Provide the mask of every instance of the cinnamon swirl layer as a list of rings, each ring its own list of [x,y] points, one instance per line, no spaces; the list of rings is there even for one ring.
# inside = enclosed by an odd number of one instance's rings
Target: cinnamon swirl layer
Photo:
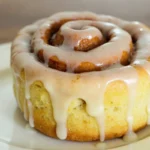
[[[49,136],[56,137],[63,139],[82,141],[88,141],[100,139],[100,141],[117,137],[125,136],[125,138],[142,128],[149,122],[150,99],[149,95],[150,87],[150,65],[149,61],[150,53],[150,29],[141,23],[125,21],[111,16],[99,15],[88,12],[65,12],[56,14],[50,17],[34,23],[22,29],[12,44],[11,65],[13,71],[14,81],[14,87],[15,95],[21,109],[24,113],[25,119],[29,121],[30,125],[34,127],[38,130]]]

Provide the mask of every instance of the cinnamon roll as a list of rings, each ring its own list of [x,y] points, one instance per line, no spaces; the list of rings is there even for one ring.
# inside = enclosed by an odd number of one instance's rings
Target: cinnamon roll
[[[136,135],[136,131],[140,130],[150,123],[150,61],[150,31],[147,26],[139,22],[131,22],[110,16],[104,15],[100,15],[89,12],[62,12],[36,22],[23,28],[18,34],[12,44],[11,53],[11,66],[13,71],[14,87],[14,93],[19,106],[24,115],[25,119],[28,120],[30,125],[39,131],[51,137],[62,139],[77,141],[91,141],[98,140],[103,141],[107,139],[111,139],[124,136],[124,140],[131,135]]]

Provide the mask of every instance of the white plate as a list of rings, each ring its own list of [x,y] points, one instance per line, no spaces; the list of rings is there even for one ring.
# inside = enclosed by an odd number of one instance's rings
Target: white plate
[[[10,61],[10,43],[6,44],[4,44],[0,45],[0,150],[54,150],[96,150],[96,148],[93,143],[94,142],[78,142],[62,141],[50,138],[40,133],[35,130],[30,128],[28,124],[24,119],[22,114],[18,108],[15,99],[13,95],[11,71],[9,67]],[[150,148],[150,137],[144,139],[129,145],[124,146],[112,149],[113,150],[149,150]]]

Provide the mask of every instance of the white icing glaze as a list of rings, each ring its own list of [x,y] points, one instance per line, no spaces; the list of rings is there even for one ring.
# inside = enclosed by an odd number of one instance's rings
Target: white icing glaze
[[[19,108],[21,108],[21,104],[19,98],[19,92],[16,92],[16,98]],[[15,87],[16,91],[19,91],[19,85],[17,77],[15,81],[16,81]]]
[[[67,122],[67,110],[72,100],[80,98],[86,102],[86,109],[88,114],[96,118],[100,132],[100,141],[105,141],[105,126],[104,95],[108,84],[116,80],[120,80],[124,82],[128,88],[129,93],[128,102],[128,110],[127,115],[128,131],[124,139],[129,138],[128,135],[134,135],[132,130],[133,120],[133,116],[134,100],[136,96],[136,86],[138,79],[137,71],[132,65],[119,67],[110,68],[107,70],[96,72],[81,73],[78,81],[77,79],[78,74],[76,74],[65,72],[61,72],[47,67],[48,59],[52,56],[56,55],[61,60],[69,64],[68,70],[73,71],[82,61],[89,61],[100,66],[111,58],[116,58],[118,63],[120,59],[123,51],[130,52],[131,35],[138,41],[136,46],[137,52],[133,60],[132,64],[136,64],[135,60],[138,60],[138,65],[143,65],[142,60],[147,58],[150,53],[147,49],[143,55],[143,50],[150,48],[149,43],[150,31],[146,27],[139,23],[135,22],[132,23],[108,16],[102,15],[96,15],[92,13],[78,13],[60,13],[40,22],[33,24],[23,29],[13,43],[12,47],[12,68],[14,69],[15,73],[19,75],[22,69],[25,69],[26,86],[25,91],[29,114],[29,124],[34,127],[34,123],[32,103],[30,100],[30,95],[29,90],[30,86],[35,80],[41,80],[50,95],[52,103],[54,116],[57,125],[56,130],[57,136],[61,139],[66,139],[67,135],[66,120]],[[62,35],[74,34],[74,30],[66,27],[70,26],[76,28],[76,23],[80,23],[80,27],[88,26],[89,29],[81,30],[82,37],[86,37],[98,35],[101,39],[102,34],[104,35],[109,34],[113,36],[109,42],[93,50],[86,53],[82,52],[79,53],[74,51],[70,51],[66,45],[70,44],[70,39],[66,38],[64,44],[67,44],[59,47],[50,46],[43,41],[42,37],[47,29],[54,23],[67,18],[75,20],[79,18],[79,20],[86,18],[97,21],[74,21],[70,23],[67,23],[62,26]],[[34,46],[34,50],[36,54],[42,48],[44,51],[44,58],[46,65],[44,65],[37,61],[33,54],[29,53],[31,39]],[[150,67],[144,64],[143,67],[149,74],[150,71]],[[76,40],[75,43],[71,43],[71,48],[79,43]],[[83,92],[86,88],[86,94]],[[66,30],[70,30],[69,34]],[[94,99],[94,103],[90,100]],[[150,109],[148,105],[148,112]],[[76,80],[76,82],[72,81]]]
[[[34,37],[32,41],[33,44],[34,42],[34,50],[36,54],[39,50],[43,49],[44,51],[44,58],[47,64],[49,59],[49,58],[53,56],[57,56],[59,59],[67,64],[67,70],[73,72],[77,66],[78,66],[83,62],[88,62],[90,59],[90,62],[97,65],[98,66],[103,66],[103,64],[109,64],[109,62],[111,58],[115,58],[116,62],[118,62],[122,56],[122,52],[125,51],[129,52],[130,50],[131,37],[130,36],[127,32],[116,26],[110,23],[103,22],[97,21],[75,21],[64,24],[62,27],[61,33],[64,37],[64,42],[62,46],[56,47],[49,45],[45,44],[42,38],[47,29],[51,28],[54,23],[55,22],[49,22],[49,24],[46,22],[35,32]],[[78,45],[82,39],[87,39],[92,38],[96,36],[103,39],[100,30],[106,35],[108,35],[112,36],[111,40],[106,44],[104,44],[92,50],[85,53],[86,52],[77,52],[70,49]],[[72,27],[77,28],[81,27],[81,30],[75,30],[70,28]],[[87,27],[88,25],[88,30],[82,30],[83,27]],[[81,24],[78,27],[77,24]]]
[[[29,96],[29,87],[27,86],[26,79],[25,78],[24,117],[27,120],[27,117],[28,115],[27,115],[27,110],[28,108],[27,108],[27,105],[28,107],[32,107],[28,105],[28,100],[29,100],[30,96]],[[31,112],[32,110],[28,111],[29,114],[29,120],[34,120],[32,119],[32,114],[31,114],[32,112]],[[31,124],[33,124],[32,122]],[[30,105],[32,105],[30,104]],[[25,76],[26,77],[26,76]],[[30,108],[31,109],[31,108]],[[32,121],[33,122],[33,121]],[[33,126],[33,125],[32,125]]]
[[[133,132],[132,128],[134,119],[133,116],[134,101],[136,98],[136,89],[138,81],[138,75],[137,75],[135,70],[133,73],[133,70],[128,71],[134,76],[135,80],[134,82],[130,81],[127,80],[128,88],[129,97],[128,108],[127,118],[128,126],[128,130],[124,138],[125,139],[129,139],[130,137],[134,138],[133,137],[135,138],[135,134]]]
[[[26,100],[24,97],[24,107],[23,109],[24,113],[24,117],[26,121],[27,119],[27,109],[26,105],[27,107]]]
[[[27,102],[29,114],[29,123],[31,127],[34,127],[33,111],[32,104],[32,103],[28,100]]]
[[[16,89],[14,92],[15,97],[16,95],[16,101],[20,109],[21,109],[21,104],[19,98],[19,92],[16,91],[19,91],[19,80],[20,78],[18,74],[14,72],[13,68],[12,71],[13,75],[14,73],[13,79],[15,84],[12,85],[15,87],[12,87]]]
[[[92,39],[94,37],[98,37],[101,41],[103,38],[103,36],[101,32],[96,27],[88,26],[88,23],[86,23],[90,21],[84,21],[86,22],[80,21],[71,21],[73,22],[69,22],[63,25],[60,29],[61,33],[59,34],[63,35],[64,38],[63,45],[59,47],[64,50],[75,49],[73,48],[79,46],[81,40],[82,41],[84,39]],[[67,47],[68,45],[68,49]]]
[[[27,77],[26,73],[26,69],[25,71],[25,100],[26,102],[25,103],[27,104],[29,116],[29,123],[31,127],[34,127],[34,122],[33,113],[32,102],[30,100],[30,84],[29,86],[26,78]],[[27,117],[27,112],[25,111],[24,110],[24,115],[26,113],[25,117],[26,115]]]

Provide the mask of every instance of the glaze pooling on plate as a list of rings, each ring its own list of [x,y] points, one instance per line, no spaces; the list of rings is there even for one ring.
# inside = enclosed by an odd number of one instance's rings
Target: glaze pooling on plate
[[[56,130],[57,136],[61,139],[66,139],[67,135],[66,120],[67,122],[67,111],[72,99],[83,99],[86,103],[86,110],[90,116],[95,117],[99,126],[100,134],[100,140],[102,143],[105,139],[105,123],[104,100],[105,89],[109,83],[119,80],[124,82],[128,88],[128,111],[126,119],[128,124],[128,130],[127,135],[132,133],[133,116],[132,112],[134,104],[134,100],[136,96],[138,76],[136,69],[137,66],[142,66],[149,74],[150,70],[150,64],[147,60],[150,55],[150,32],[148,28],[142,24],[137,22],[129,22],[109,16],[102,15],[98,15],[88,12],[70,12],[66,13],[59,13],[43,20],[28,26],[21,30],[12,45],[11,64],[14,71],[15,79],[19,76],[21,71],[24,69],[25,73],[26,89],[26,100],[29,107],[29,122],[32,127],[34,126],[34,121],[32,109],[32,104],[30,101],[30,95],[29,91],[31,84],[35,81],[42,81],[48,92],[50,93],[53,109],[54,118],[57,125]],[[102,66],[108,62],[108,60],[115,58],[115,64],[120,62],[123,50],[129,54],[131,46],[132,38],[136,41],[136,52],[128,66],[113,67],[113,63],[111,68],[105,68],[105,70],[88,72],[77,74],[72,73],[82,62],[91,62],[97,66]],[[78,40],[71,37],[75,34],[80,37],[90,39],[96,36],[100,39],[103,39],[105,34],[111,36],[111,39],[105,43],[87,52],[80,52],[74,51],[74,47],[79,45],[81,39]],[[64,37],[64,42],[58,46],[53,46],[46,43],[43,38],[47,30],[50,29],[53,24],[65,19],[70,21],[61,26],[60,32]],[[51,56],[56,56],[67,65],[67,72],[64,72],[48,67],[48,61]],[[43,50],[44,63],[39,62],[36,56],[41,49]],[[79,80],[73,83],[77,76],[80,76]],[[33,53],[31,53],[31,42],[32,44]],[[148,113],[150,109],[150,104],[147,109]],[[27,111],[24,109],[25,117]]]

